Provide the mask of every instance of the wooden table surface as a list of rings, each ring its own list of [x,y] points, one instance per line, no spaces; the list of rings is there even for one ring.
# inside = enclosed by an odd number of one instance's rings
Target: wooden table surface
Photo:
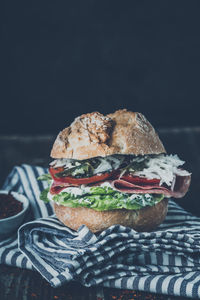
[[[67,299],[88,300],[129,299],[148,299],[183,300],[187,298],[180,297],[172,297],[128,290],[123,290],[97,287],[87,288],[75,282],[71,283],[59,288],[53,288],[43,279],[39,273],[28,270],[2,265],[0,267],[0,300],[8,300],[12,299],[19,300],[51,300],[55,299],[62,300]],[[200,187],[199,181],[200,175],[200,127],[190,128],[184,128],[169,128],[157,130],[165,146],[168,153],[178,154],[180,158],[186,161],[185,168],[192,172],[192,183],[189,192],[184,198],[177,201],[182,207],[200,217],[200,207],[199,203]],[[50,160],[49,155],[55,136],[51,135],[46,135],[42,136],[0,136],[0,185],[2,185],[7,175],[15,165],[19,165],[23,163],[43,166],[47,167]]]

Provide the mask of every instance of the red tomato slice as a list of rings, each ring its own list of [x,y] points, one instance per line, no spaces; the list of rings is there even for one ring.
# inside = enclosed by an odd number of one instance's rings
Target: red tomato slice
[[[55,174],[63,171],[65,169],[61,168],[55,168],[57,169],[52,168],[49,168],[49,171],[52,177],[56,183],[68,183],[77,185],[94,183],[95,182],[104,181],[109,178],[113,175],[113,172],[101,174],[102,175],[95,175],[90,177],[82,178],[77,178],[69,176],[63,177],[59,177],[61,178],[56,177]]]
[[[63,167],[53,168],[51,167],[50,166],[49,171],[53,179],[54,177],[56,178],[58,178],[54,176],[55,174],[60,172],[64,171],[64,168]]]
[[[148,184],[152,185],[156,185],[159,184],[160,180],[158,179],[148,179],[143,177],[133,176],[129,174],[130,175],[124,175],[120,178],[123,180],[124,179],[125,181],[129,181],[127,182],[138,184],[136,183],[140,184],[143,184],[148,185]]]

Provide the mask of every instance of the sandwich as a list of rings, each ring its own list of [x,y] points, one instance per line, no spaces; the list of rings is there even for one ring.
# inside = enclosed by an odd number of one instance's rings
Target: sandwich
[[[49,167],[49,173],[41,178],[49,180],[49,187],[41,193],[41,199],[45,201],[51,201],[56,215],[60,221],[73,230],[77,230],[81,225],[85,225],[93,232],[100,232],[113,225],[118,224],[132,228],[137,231],[152,231],[163,222],[167,213],[169,197],[182,198],[188,190],[192,174],[182,168],[184,162],[176,155],[168,155],[154,128],[141,113],[133,112],[123,109],[105,116],[98,112],[84,114],[76,118],[72,124],[59,133],[53,145],[51,152],[52,161]]]

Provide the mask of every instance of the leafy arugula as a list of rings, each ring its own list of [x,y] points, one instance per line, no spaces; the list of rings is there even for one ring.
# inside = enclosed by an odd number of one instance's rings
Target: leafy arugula
[[[70,176],[77,177],[86,176],[88,177],[93,175],[94,169],[91,163],[87,162],[85,162],[80,165],[81,166],[76,166],[69,169],[64,169],[64,171],[60,172],[55,174],[55,176],[59,178],[61,177]]]

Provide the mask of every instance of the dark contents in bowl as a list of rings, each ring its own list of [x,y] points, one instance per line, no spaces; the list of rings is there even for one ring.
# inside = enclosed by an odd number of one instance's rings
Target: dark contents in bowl
[[[13,216],[17,214],[23,210],[23,203],[15,199],[12,195],[13,194],[7,193],[9,194],[0,194],[0,219],[8,218],[9,217]]]

